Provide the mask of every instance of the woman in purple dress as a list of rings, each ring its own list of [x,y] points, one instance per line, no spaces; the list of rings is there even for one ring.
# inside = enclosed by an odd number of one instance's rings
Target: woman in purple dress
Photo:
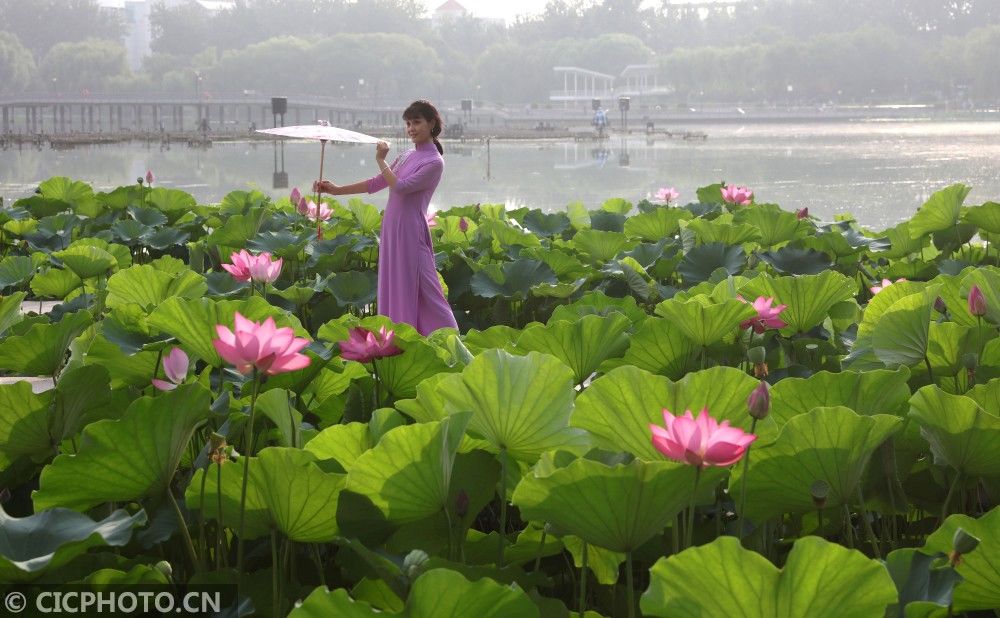
[[[403,113],[407,131],[415,147],[403,153],[389,166],[385,161],[390,145],[382,140],[376,146],[376,162],[380,169],[380,175],[353,184],[340,186],[326,180],[314,182],[313,191],[335,195],[376,192],[389,187],[390,194],[383,216],[380,240],[377,296],[379,313],[396,322],[404,322],[414,326],[423,336],[443,327],[457,328],[456,320],[442,289],[436,269],[431,238],[426,219],[429,202],[441,178],[444,169],[443,148],[437,138],[442,129],[441,117],[435,107],[426,100],[414,101]]]

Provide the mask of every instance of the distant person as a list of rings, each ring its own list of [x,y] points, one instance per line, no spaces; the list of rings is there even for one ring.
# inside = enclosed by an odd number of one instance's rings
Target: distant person
[[[376,192],[389,187],[390,193],[383,217],[380,239],[377,300],[379,313],[396,322],[408,323],[424,336],[443,327],[457,328],[456,320],[439,281],[430,234],[426,218],[428,206],[444,170],[443,148],[437,138],[442,132],[443,124],[436,108],[429,101],[419,100],[413,102],[402,114],[408,134],[415,148],[404,152],[389,165],[384,162],[390,148],[387,142],[379,141],[376,146],[375,160],[380,170],[380,175],[341,187],[327,180],[314,182],[314,192],[336,195]]]
[[[607,126],[607,115],[605,110],[599,108],[595,112],[592,122],[593,125],[597,131],[599,137],[604,137]]]

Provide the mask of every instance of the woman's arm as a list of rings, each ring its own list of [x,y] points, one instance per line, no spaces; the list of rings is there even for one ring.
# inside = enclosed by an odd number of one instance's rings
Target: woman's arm
[[[368,187],[369,181],[365,180],[348,185],[337,185],[329,181],[315,181],[313,187],[313,192],[320,193],[326,193],[332,195],[345,195],[361,193],[367,193],[369,189]]]
[[[379,141],[376,146],[376,162],[380,170],[382,178],[387,186],[392,189],[396,189],[397,178],[391,167],[385,163],[385,158],[389,151],[389,144],[384,141]]]

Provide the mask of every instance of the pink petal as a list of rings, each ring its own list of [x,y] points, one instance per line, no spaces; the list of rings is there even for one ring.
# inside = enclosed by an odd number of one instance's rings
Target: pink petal
[[[164,373],[172,382],[177,383],[183,382],[186,377],[189,364],[189,359],[186,353],[182,349],[175,347],[164,357],[163,362]]]
[[[167,382],[159,379],[152,379],[151,381],[154,387],[162,391],[169,391],[175,389],[178,385],[171,382]]]

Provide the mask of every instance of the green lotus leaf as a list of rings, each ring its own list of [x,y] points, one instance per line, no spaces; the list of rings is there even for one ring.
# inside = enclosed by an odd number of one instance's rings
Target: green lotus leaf
[[[185,504],[188,509],[202,511],[206,521],[216,521],[220,525],[238,532],[239,527],[243,472],[244,465],[242,461],[234,462],[226,460],[222,465],[214,464],[196,470],[185,492]],[[271,532],[271,517],[258,483],[247,483],[244,522],[244,540],[250,540],[266,536]],[[254,457],[249,460],[251,470],[258,465],[258,458]]]
[[[346,207],[358,224],[362,233],[366,235],[373,234],[379,229],[382,219],[382,213],[373,205],[362,201],[361,199],[352,197],[348,201]]]
[[[591,572],[598,583],[604,585],[613,585],[618,582],[621,564],[626,561],[626,554],[619,552],[614,552],[595,545],[587,544],[587,567]],[[562,543],[572,556],[575,568],[583,568],[583,555],[584,541],[578,537],[571,535],[565,535],[561,537]]]
[[[967,208],[963,213],[962,218],[963,221],[974,225],[984,232],[992,234],[1000,233],[1000,203],[994,202],[986,202],[980,206]]]
[[[262,503],[267,507],[272,526],[293,541],[311,543],[329,542],[337,536],[338,532],[336,513],[338,496],[345,483],[345,475],[324,472],[317,466],[313,455],[296,448],[270,447],[261,451],[256,458],[256,462],[250,466],[250,484],[255,485]]]
[[[160,355],[155,351],[146,351],[128,354],[117,344],[110,341],[102,334],[98,334],[91,342],[84,359],[85,365],[97,365],[105,368],[111,376],[111,387],[116,389],[126,385],[141,388],[149,386],[153,373],[159,369]],[[100,327],[108,329],[108,322],[104,321]]]
[[[592,315],[573,321],[550,321],[548,325],[537,325],[526,328],[517,342],[517,347],[522,350],[541,352],[554,355],[572,369],[574,383],[580,384],[594,373],[605,359],[621,355],[628,346],[628,338],[624,333],[632,324],[624,314],[615,312],[606,317]]]
[[[939,562],[939,556],[929,554],[915,548],[902,548],[890,552],[886,559],[886,566],[899,591],[899,602],[887,615],[902,615],[908,618],[914,618],[915,609],[929,610],[925,613],[917,614],[929,618],[934,615],[944,616],[953,599],[953,587],[963,579],[950,566],[936,567],[934,562]]]
[[[506,450],[513,458],[531,463],[543,452],[549,449],[587,443],[585,432],[567,426],[574,401],[573,372],[555,357],[535,352],[522,356],[516,356],[502,350],[493,349],[481,353],[459,374],[455,374],[442,381],[438,387],[446,402],[446,409],[449,414],[466,411],[473,412],[467,429],[484,439],[495,449]]]
[[[275,258],[294,259],[304,250],[306,246],[315,236],[315,230],[311,228],[301,231],[297,234],[287,229],[281,229],[261,233],[247,243],[247,248],[257,253],[268,252]]]
[[[851,409],[863,416],[882,414],[902,416],[908,411],[911,393],[907,383],[911,372],[904,366],[894,370],[883,369],[863,372],[849,371],[837,372],[821,371],[807,378],[788,378],[780,380],[770,389],[771,403],[770,416],[781,426],[793,417],[810,412],[813,408],[843,406]]]
[[[813,249],[786,246],[774,251],[770,251],[759,254],[761,259],[772,266],[776,270],[781,273],[797,275],[814,275],[833,268],[833,263],[827,254]]]
[[[35,296],[42,298],[66,299],[71,293],[82,288],[84,282],[74,273],[68,269],[50,268],[44,271],[36,273],[32,278],[30,284],[31,289]]]
[[[1000,606],[1000,541],[1000,507],[996,507],[978,519],[959,514],[949,516],[938,530],[928,537],[924,547],[925,551],[949,553],[953,548],[952,541],[956,530],[960,527],[970,534],[980,539],[980,544],[976,551],[963,555],[956,569],[958,573],[963,579],[954,589],[954,613],[971,611],[995,609]]]
[[[983,410],[974,399],[966,396],[948,394],[935,385],[928,385],[918,390],[911,398],[909,416],[921,426],[921,433],[930,444],[935,460],[942,461],[967,476],[996,476],[1000,466],[1000,417]]]
[[[25,456],[41,460],[55,453],[54,444],[49,432],[48,417],[53,395],[52,390],[35,394],[29,382],[16,382],[12,384],[0,385],[0,469],[5,469],[11,463],[20,457]]]
[[[95,195],[95,199],[108,208],[112,210],[124,211],[130,206],[140,203],[145,189],[137,184],[128,184],[130,185],[120,186],[109,192],[99,192]]]
[[[119,271],[110,277],[107,284],[108,291],[107,306],[111,308],[134,303],[149,311],[158,306],[171,296],[178,296],[186,298],[201,298],[207,291],[207,284],[204,277],[186,269],[175,275],[162,271],[149,264],[132,266]]]
[[[519,259],[512,262],[505,262],[500,268],[499,279],[492,276],[485,271],[478,272],[473,275],[470,284],[473,294],[485,298],[503,297],[523,299],[528,297],[531,288],[540,284],[556,284],[557,280],[553,271],[543,261],[527,259]]]
[[[927,350],[927,359],[933,369],[933,374],[935,378],[942,376],[954,376],[963,371],[962,358],[965,353],[974,351],[978,349],[978,343],[973,329],[967,326],[963,326],[950,322],[937,323],[933,321],[930,325]]]
[[[387,613],[374,609],[368,602],[352,599],[347,590],[343,589],[330,590],[325,585],[316,588],[288,614],[288,618],[327,618],[333,616],[340,618],[369,618],[381,616],[393,616],[399,614]]]
[[[949,254],[958,250],[964,245],[970,242],[977,232],[976,226],[966,223],[958,223],[944,230],[934,232],[931,236],[934,247],[943,253]]]
[[[451,491],[451,481],[455,458],[468,418],[467,414],[458,414],[438,422],[410,425],[397,428],[384,435],[374,447],[360,455],[348,472],[346,489],[366,497],[393,522],[403,524],[422,520],[449,508],[448,497]]]
[[[268,289],[269,294],[273,294],[290,302],[298,308],[308,303],[316,294],[316,290],[310,286],[291,285],[283,289]]]
[[[587,277],[593,271],[579,260],[577,256],[560,249],[539,247],[522,249],[520,257],[541,260],[552,270],[560,281],[574,281],[578,279]]]
[[[168,218],[161,212],[155,209],[136,205],[132,205],[127,208],[129,214],[133,220],[145,226],[152,227],[162,226],[168,222]]]
[[[87,423],[98,418],[117,417],[123,410],[117,409],[111,398],[109,371],[104,367],[93,365],[84,365],[70,368],[63,372],[55,386],[55,397],[52,410],[48,416],[48,425],[53,445],[78,434]]]
[[[183,246],[190,236],[188,232],[173,228],[161,228],[145,235],[142,240],[145,245],[155,250],[162,251],[178,245]]]
[[[753,208],[743,209],[737,212],[734,217],[734,221],[739,224],[749,224],[756,228],[760,235],[758,242],[762,247],[768,248],[805,236],[812,226],[798,219],[795,213],[782,210],[775,205],[760,204]]]
[[[825,508],[832,509],[855,502],[857,495],[857,487],[874,450],[902,428],[903,418],[881,414],[861,416],[846,407],[826,407],[789,418],[774,442],[753,449],[747,479],[746,516],[754,521],[762,521],[787,513],[800,514],[815,510],[810,488],[819,479],[829,484],[829,491]],[[740,487],[743,482],[742,466],[735,468],[730,487]]]
[[[663,318],[649,318],[642,323],[637,332],[630,338],[629,347],[622,359],[610,359],[601,366],[602,371],[621,365],[633,365],[644,370],[676,379],[682,376],[700,349],[685,333],[681,327],[670,320]]]
[[[132,568],[128,572],[109,568],[96,571],[87,576],[82,583],[95,588],[114,585],[116,586],[142,584],[168,585],[170,583],[164,573],[152,566],[141,564]]]
[[[699,203],[704,204],[723,204],[722,191],[724,184],[720,182],[698,188],[696,193]]]
[[[0,263],[0,288],[3,288],[14,285],[18,285],[30,279],[36,270],[33,262],[30,257],[24,256],[6,256]]]
[[[595,229],[580,230],[573,238],[570,243],[574,248],[589,256],[595,263],[603,263],[613,258],[622,250],[630,247],[631,243],[623,232],[604,231]]]
[[[150,326],[175,337],[187,353],[195,355],[214,367],[222,366],[223,362],[211,342],[217,338],[216,325],[222,325],[233,329],[234,314],[238,311],[249,320],[262,321],[272,316],[279,327],[292,327],[297,337],[309,336],[295,317],[256,296],[240,301],[217,301],[207,298],[184,298],[172,296],[161,303],[150,313],[147,322]]]
[[[140,244],[146,236],[152,232],[152,228],[137,221],[130,219],[116,221],[110,228],[114,238],[123,242],[129,245],[135,245]]]
[[[704,219],[692,219],[686,223],[686,227],[694,232],[700,244],[721,243],[727,245],[738,245],[750,242],[760,241],[760,231],[750,224],[738,224],[721,220],[711,221]]]
[[[972,269],[961,281],[961,303],[956,303],[957,307],[949,306],[950,311],[954,313],[963,311],[968,313],[967,295],[973,284],[980,288],[986,301],[986,313],[982,318],[993,324],[1000,324],[1000,268],[990,267]],[[970,322],[976,319],[970,315]]]
[[[572,282],[562,282],[555,284],[540,284],[532,287],[530,291],[532,296],[536,297],[566,299],[577,293],[587,281],[584,277]]]
[[[366,271],[349,271],[337,273],[331,276],[327,281],[326,287],[342,307],[350,305],[361,307],[372,303],[376,300],[377,286],[377,277],[375,271],[370,270]]]
[[[930,293],[926,291],[906,296],[896,301],[884,312],[875,325],[872,335],[872,344],[876,357],[888,366],[905,365],[910,366],[923,362],[927,354],[929,338],[929,328],[934,299],[936,295],[936,286]]]
[[[865,618],[884,615],[887,606],[896,601],[896,589],[884,565],[861,554],[815,536],[796,540],[783,569],[779,569],[758,553],[744,549],[736,538],[725,535],[704,546],[696,547],[657,561],[650,571],[650,586],[642,595],[640,604],[644,615],[672,618],[702,618],[706,616],[742,616],[746,618]],[[734,577],[734,566],[738,564],[738,576]]]
[[[90,185],[80,181],[75,181],[65,177],[52,177],[39,184],[39,193],[42,198],[62,201],[69,205],[79,215],[90,217],[95,217],[103,210],[103,206],[96,198]]]
[[[523,223],[525,228],[538,236],[549,237],[557,236],[570,227],[570,221],[568,216],[564,213],[544,213],[539,210],[534,209],[525,216]]]
[[[890,243],[890,247],[884,251],[880,251],[878,255],[891,259],[899,259],[920,252],[923,247],[927,244],[927,239],[918,235],[915,239],[910,232],[910,221],[905,221],[883,232]]]
[[[53,253],[54,257],[60,260],[81,279],[85,279],[107,274],[113,267],[117,266],[117,260],[108,252],[94,246],[74,246],[62,251]]]
[[[624,224],[626,219],[625,215],[601,210],[591,212],[591,229],[594,230],[609,232],[623,232]]]
[[[830,270],[816,275],[804,275],[777,277],[756,277],[743,286],[740,291],[745,298],[752,299],[760,296],[773,297],[775,303],[788,305],[779,317],[789,325],[781,331],[798,332],[806,332],[823,322],[827,318],[832,307],[838,303],[853,298],[856,292],[856,284],[853,280],[838,272]]]
[[[132,263],[132,256],[129,248],[123,245],[111,243],[101,238],[93,237],[88,237],[75,240],[67,249],[78,249],[84,247],[93,247],[105,251],[113,256],[117,264],[115,270],[129,267]],[[179,262],[181,261],[176,258],[169,258]],[[159,260],[165,259],[170,256],[165,256]]]
[[[909,231],[912,238],[918,238],[929,233],[947,230],[954,227],[958,223],[961,212],[962,205],[971,188],[962,184],[954,184],[931,195],[909,222]]]
[[[146,200],[148,205],[155,208],[167,216],[169,222],[173,224],[184,215],[194,210],[197,204],[193,196],[182,190],[157,187],[146,192]],[[228,217],[227,222],[232,220],[236,217]],[[221,242],[217,242],[214,244],[227,244]]]
[[[262,208],[252,210],[248,213],[229,216],[220,227],[215,230],[205,239],[209,246],[216,245],[224,247],[237,248],[245,247],[250,240],[256,237],[260,230],[271,215],[267,210]],[[228,261],[228,255],[223,255],[223,260]]]
[[[595,445],[615,452],[626,451],[641,459],[653,461],[662,460],[663,456],[652,446],[650,424],[663,425],[663,408],[678,416],[688,409],[696,414],[703,408],[707,408],[710,415],[719,420],[729,420],[733,426],[749,429],[752,420],[747,411],[746,399],[759,382],[734,368],[718,367],[688,374],[683,380],[675,383],[632,366],[622,366],[595,380],[577,399],[571,422],[573,426],[585,429],[592,435]],[[766,431],[769,424],[758,425],[758,431]]]
[[[613,466],[585,458],[581,458],[546,475],[527,474],[514,490],[513,503],[518,506],[522,517],[535,521],[551,523],[559,529],[579,537],[588,543],[616,552],[631,552],[664,528],[687,504],[694,488],[696,470],[690,466],[660,461],[646,462],[638,460]],[[723,469],[704,469],[702,474],[713,478],[705,480],[707,486],[718,482],[724,475]]]
[[[555,308],[549,320],[550,323],[561,320],[573,321],[588,315],[598,315],[605,316],[617,312],[624,314],[634,324],[640,324],[649,317],[644,310],[637,305],[635,298],[628,296],[621,298],[613,298],[599,291],[591,291],[586,293],[574,302],[567,305],[560,305]]]
[[[739,328],[740,323],[758,315],[751,304],[735,299],[728,299],[718,303],[712,303],[708,296],[700,295],[688,301],[681,301],[672,299],[661,302],[655,307],[655,313],[666,318],[680,329],[696,345],[704,347],[720,342],[724,337],[733,335]]]
[[[131,404],[120,420],[103,420],[89,424],[84,430],[78,453],[74,455],[62,454],[42,470],[39,489],[33,493],[35,511],[60,506],[82,511],[103,502],[126,501],[160,494],[165,491],[196,428],[209,414],[210,392],[199,384],[189,384],[154,397],[144,397]]]
[[[147,517],[143,509],[132,515],[122,509],[116,510],[103,520],[96,522],[85,515],[68,509],[58,508],[36,513],[27,517],[11,517],[0,507],[0,527],[4,532],[0,537],[0,579],[6,582],[27,581],[37,578],[47,571],[63,566],[73,559],[84,554],[92,547],[106,546],[121,547],[127,544],[131,538],[133,528],[145,525]]]
[[[435,348],[423,341],[418,340],[400,343],[400,347],[405,351],[401,354],[376,360],[375,362],[382,385],[397,399],[412,398],[416,396],[416,387],[426,379],[439,373],[453,371],[439,356]]]
[[[22,304],[27,294],[24,292],[18,292],[5,297],[0,297],[0,335],[2,335],[10,328],[24,319],[24,315],[21,310]]]
[[[498,243],[501,247],[514,246],[537,247],[541,244],[538,238],[530,233],[516,228],[506,221],[498,219],[485,219],[480,221],[478,232],[480,237],[490,239]]]
[[[323,430],[305,444],[304,450],[313,454],[318,461],[335,460],[345,471],[351,469],[359,456],[370,449],[373,445],[368,425],[356,422],[334,425]]]
[[[39,195],[34,195],[29,197],[20,199],[14,202],[13,206],[27,211],[36,219],[53,216],[68,210],[71,208],[69,203],[60,199],[43,197]],[[22,221],[12,221],[10,226],[4,225],[8,230],[18,234],[22,234],[28,232],[33,226],[28,222],[32,220],[24,220]]]
[[[681,220],[691,220],[691,213],[685,210],[675,208],[659,207],[650,212],[643,213],[629,218],[624,224],[624,233],[631,238],[638,238],[648,241],[655,242],[665,238],[673,237],[678,231]]]
[[[85,330],[94,320],[88,311],[79,311],[65,316],[58,322],[47,324],[34,324],[25,335],[10,335],[0,342],[0,368],[11,371],[19,375],[36,376],[54,376],[65,363],[65,354],[71,342]]]
[[[740,273],[746,265],[746,256],[741,246],[731,246],[724,243],[708,243],[693,248],[685,253],[684,257],[678,266],[677,271],[682,277],[686,283],[693,284],[708,280],[716,270],[722,268],[730,275],[735,275]]]

